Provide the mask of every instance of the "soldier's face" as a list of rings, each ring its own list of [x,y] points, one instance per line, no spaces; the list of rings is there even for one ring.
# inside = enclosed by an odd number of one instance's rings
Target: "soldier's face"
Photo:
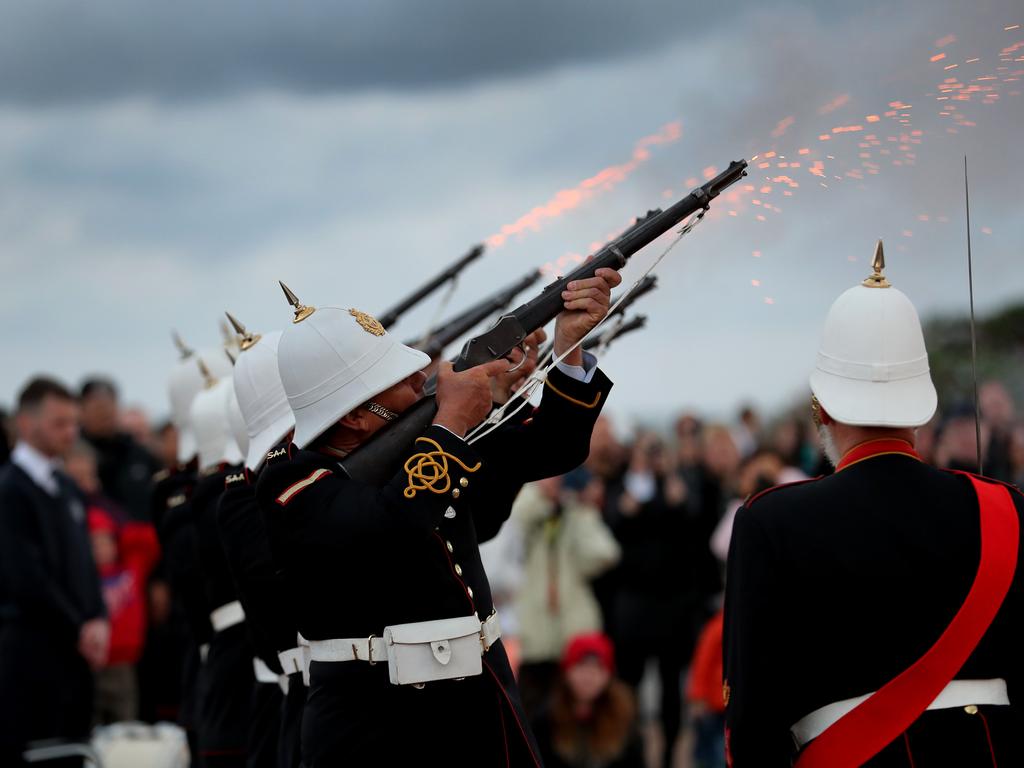
[[[401,414],[422,398],[426,376],[422,371],[418,371],[377,395],[372,399],[377,403],[396,413]],[[373,434],[388,422],[376,415],[370,414],[368,421],[369,434]]]

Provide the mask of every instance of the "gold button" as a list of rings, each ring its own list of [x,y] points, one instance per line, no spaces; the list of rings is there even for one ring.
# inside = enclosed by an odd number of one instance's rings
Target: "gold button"
[[[449,553],[452,553],[454,549],[453,545],[450,541],[446,541],[446,546]]]
[[[452,497],[458,499],[461,493],[459,489],[457,488],[456,488],[452,490]]]
[[[463,572],[462,571],[461,566],[458,564],[454,564],[454,569],[457,575],[461,577]]]
[[[471,599],[475,596],[471,587],[467,587],[467,591],[468,595]]]
[[[978,713],[978,706],[971,704],[973,705],[967,705],[964,709],[967,714],[973,715]]]
[[[464,488],[468,487],[469,483],[468,479],[464,477],[462,478],[461,478],[459,482],[461,487]]]

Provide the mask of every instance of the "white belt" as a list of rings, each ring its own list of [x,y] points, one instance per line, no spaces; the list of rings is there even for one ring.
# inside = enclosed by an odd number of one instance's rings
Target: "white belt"
[[[244,611],[240,602],[236,600],[227,604],[223,605],[211,612],[210,619],[213,628],[215,632],[220,632],[245,621],[245,616]]]
[[[310,688],[310,673],[311,653],[310,642],[303,637],[301,633],[297,633],[297,642],[302,651],[302,676],[303,684],[306,688]]]
[[[265,662],[260,657],[254,657],[253,664],[256,681],[260,683],[275,684],[279,684],[279,676],[269,668]]]
[[[319,662],[336,662],[363,661],[375,663],[387,661],[388,657],[387,645],[383,637],[371,636],[367,638],[350,638],[309,641],[311,660]],[[480,631],[481,647],[481,654],[485,653],[501,636],[501,631],[497,613],[495,612],[482,622]]]
[[[952,680],[926,709],[930,710],[983,705],[1009,705],[1006,682],[1001,678],[982,680]],[[793,725],[790,729],[797,744],[801,747],[820,735],[842,717],[871,696],[873,693],[829,704],[812,712]]]
[[[286,675],[302,672],[305,668],[304,657],[304,646],[297,646],[295,647],[278,653],[278,658]]]

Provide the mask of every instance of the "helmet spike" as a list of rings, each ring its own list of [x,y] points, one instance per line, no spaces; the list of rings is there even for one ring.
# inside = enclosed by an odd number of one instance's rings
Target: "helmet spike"
[[[872,267],[873,271],[872,275],[865,279],[862,284],[866,287],[877,288],[886,288],[891,287],[891,283],[884,277],[885,262],[883,242],[880,238],[876,244],[874,255],[872,261]]]
[[[197,357],[197,361],[200,372],[204,380],[204,386],[208,389],[212,387],[217,383],[217,379],[212,375],[209,369],[201,357]]]
[[[175,345],[181,356],[182,360],[189,358],[194,354],[193,350],[187,346],[179,334],[176,330],[171,330],[172,338]]]
[[[226,317],[231,324],[238,336],[238,344],[240,351],[246,351],[257,343],[260,339],[262,335],[249,333],[244,325],[239,321],[229,312],[225,312]]]
[[[303,305],[295,294],[290,290],[286,284],[279,280],[279,283],[289,303],[294,309],[295,315],[293,319],[293,323],[298,323],[311,315],[315,311],[314,307]]]

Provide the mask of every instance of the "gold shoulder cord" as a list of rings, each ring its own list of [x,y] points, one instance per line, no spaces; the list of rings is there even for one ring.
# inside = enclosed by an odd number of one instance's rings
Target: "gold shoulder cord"
[[[431,438],[420,437],[415,441],[429,444],[435,450],[413,454],[405,463],[404,470],[408,477],[409,484],[403,493],[406,498],[414,498],[419,490],[427,490],[436,494],[444,494],[451,489],[451,479],[448,472],[449,468],[448,461],[453,461],[469,474],[475,472],[482,466],[479,461],[474,467],[469,467],[457,457],[444,451],[440,444]]]

